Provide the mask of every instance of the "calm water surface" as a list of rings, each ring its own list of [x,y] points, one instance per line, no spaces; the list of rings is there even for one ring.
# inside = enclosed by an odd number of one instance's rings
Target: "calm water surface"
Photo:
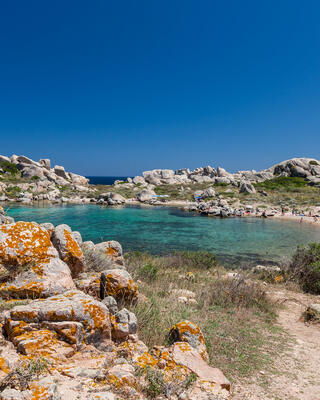
[[[70,225],[72,229],[80,231],[84,240],[90,240],[97,242],[114,239],[122,244],[125,251],[132,250],[148,251],[153,254],[162,254],[174,250],[205,250],[214,252],[223,263],[230,264],[278,260],[283,256],[287,256],[293,253],[297,245],[320,240],[320,227],[305,223],[301,224],[291,221],[282,221],[269,219],[251,218],[235,218],[223,219],[206,217],[180,210],[176,208],[160,207],[131,206],[120,208],[111,208],[95,205],[60,205],[40,207],[13,205],[6,212],[17,220],[21,220],[41,222],[51,222],[55,225],[63,223]]]

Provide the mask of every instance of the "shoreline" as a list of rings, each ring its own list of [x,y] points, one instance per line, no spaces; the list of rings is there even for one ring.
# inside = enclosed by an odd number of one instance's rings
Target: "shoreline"
[[[193,213],[211,218],[221,218],[221,217],[197,211],[187,210],[190,203],[189,201],[178,200],[168,201],[165,203],[157,202],[157,204],[144,203],[137,200],[128,199],[124,204],[115,205],[99,204],[95,202],[67,201],[52,202],[47,200],[33,201],[29,203],[26,203],[14,201],[8,201],[2,202],[2,205],[16,205],[28,207],[36,207],[42,205],[43,208],[58,205],[83,205],[104,206],[107,208],[119,208],[129,206],[139,206],[148,208],[157,207],[171,207],[179,209],[189,213]],[[283,215],[279,213],[272,216],[263,217],[260,215],[243,213],[242,217],[238,215],[232,215],[225,218],[260,218],[290,221],[303,224],[305,223],[320,227],[320,218],[318,218],[318,222],[314,221],[314,217],[295,215],[286,213]]]

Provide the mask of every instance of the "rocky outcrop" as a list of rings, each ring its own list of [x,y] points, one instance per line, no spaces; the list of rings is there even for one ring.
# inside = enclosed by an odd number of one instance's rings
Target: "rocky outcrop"
[[[94,191],[88,185],[89,180],[83,176],[69,172],[66,172],[63,166],[55,166],[51,169],[51,161],[48,159],[41,159],[37,162],[25,156],[18,156],[14,155],[10,158],[5,156],[0,156],[0,175],[2,179],[0,186],[0,193],[1,201],[5,201],[10,199],[27,203],[38,200],[61,201],[61,197],[66,197],[66,189],[70,190],[71,201],[80,202],[84,194]],[[16,178],[22,177],[21,181],[13,184],[5,178],[14,173]],[[13,187],[17,193],[15,199],[11,195],[7,196],[6,193],[9,193]],[[89,203],[90,199],[85,201]]]
[[[248,193],[252,194],[256,193],[255,187],[249,182],[243,181],[240,185],[240,193]]]
[[[145,186],[149,184],[157,186],[167,184],[184,184],[201,183],[224,184],[230,184],[236,186],[240,186],[242,180],[251,184],[271,179],[277,176],[302,177],[304,178],[313,177],[320,177],[320,161],[309,158],[294,158],[275,165],[267,169],[259,171],[252,170],[250,171],[239,171],[233,174],[228,172],[223,167],[214,168],[210,166],[203,167],[192,170],[186,169],[179,169],[175,171],[166,169],[157,169],[143,172],[142,176],[136,176],[131,183],[141,186]]]

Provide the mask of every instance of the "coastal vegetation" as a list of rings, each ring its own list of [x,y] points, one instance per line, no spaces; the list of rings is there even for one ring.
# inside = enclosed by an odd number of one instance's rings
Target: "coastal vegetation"
[[[272,361],[274,356],[286,348],[284,332],[275,326],[276,314],[276,306],[267,296],[265,288],[260,281],[250,279],[246,272],[242,271],[229,273],[221,266],[217,262],[213,254],[207,253],[177,252],[159,257],[144,253],[136,252],[126,253],[126,261],[130,274],[140,282],[140,289],[142,293],[149,300],[132,308],[138,319],[140,330],[140,336],[146,344],[151,347],[157,344],[167,345],[168,335],[171,326],[184,319],[192,320],[198,324],[205,335],[209,356],[212,363],[222,369],[231,381],[250,376],[258,369],[262,369],[271,373],[273,366]]]

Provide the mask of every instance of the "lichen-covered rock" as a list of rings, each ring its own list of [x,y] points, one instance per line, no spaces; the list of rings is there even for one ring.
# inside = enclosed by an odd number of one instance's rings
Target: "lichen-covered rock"
[[[186,342],[198,352],[205,361],[208,361],[208,356],[205,342],[204,337],[199,327],[195,324],[189,321],[185,320],[180,322],[172,327],[169,333],[169,339],[171,343],[178,342]]]
[[[171,348],[172,357],[174,361],[178,364],[186,367],[194,373],[202,380],[213,383],[218,384],[222,390],[223,389],[230,390],[230,383],[219,369],[210,367],[203,359],[197,350],[196,350],[186,342],[176,342]]]
[[[158,375],[162,376],[162,380],[168,385],[173,384],[177,387],[184,388],[186,391],[186,399],[217,399],[222,400],[230,398],[230,383],[219,369],[210,367],[203,359],[198,351],[185,342],[178,342],[167,348],[159,346],[155,346],[151,352],[146,351],[141,354],[130,349],[135,346],[125,342],[121,345],[128,347],[132,356],[132,363],[138,367],[143,371],[147,372],[151,367]],[[185,382],[188,382],[188,377],[190,378],[193,373],[197,378],[195,383],[191,387],[186,389]]]
[[[127,339],[129,335],[133,335],[136,334],[137,330],[138,323],[135,314],[129,311],[125,308],[118,312],[113,316],[111,316],[112,330],[112,338],[116,340],[123,340]]]
[[[82,339],[87,343],[98,343],[111,338],[111,328],[109,312],[105,305],[80,291],[75,290],[43,300],[35,300],[27,305],[14,307],[6,316],[5,325],[5,330],[8,337],[15,345],[20,352],[24,354],[32,354],[33,352],[42,350],[46,352],[58,344],[64,347],[67,353],[71,348],[61,342],[57,343],[58,339],[68,343],[76,344],[78,347],[82,343]]]
[[[51,237],[52,242],[54,246],[58,251],[61,259],[68,264],[72,274],[72,276],[76,276],[84,270],[84,256],[80,247],[76,240],[74,238],[71,229],[68,225],[62,224],[56,227]]]
[[[41,298],[53,296],[75,288],[75,285],[72,279],[69,267],[63,261],[58,258],[50,258],[49,261],[36,263],[22,272],[14,279],[0,285],[0,296],[6,299],[9,298]]]
[[[111,392],[101,392],[97,393],[93,393],[89,398],[89,400],[114,400],[116,399],[113,393]]]
[[[32,392],[29,390],[24,391],[20,391],[15,389],[6,388],[0,395],[0,400],[32,400]]]
[[[56,250],[52,245],[48,232],[37,224],[33,222],[26,222],[20,221],[15,223],[0,226],[0,262],[5,265],[14,266],[38,262],[48,262],[50,259],[59,256]]]
[[[90,273],[83,273],[78,276],[74,281],[76,285],[77,288],[87,294],[97,299],[101,298],[100,297],[100,273],[94,272]]]
[[[102,301],[102,303],[106,305],[110,313],[114,315],[115,314],[118,312],[118,308],[116,300],[111,296],[106,296]]]
[[[107,373],[107,378],[110,384],[116,387],[131,386],[135,386],[136,384],[136,379],[134,375],[135,370],[133,366],[129,364],[125,363],[125,364],[116,365],[109,369]]]
[[[107,270],[101,273],[100,282],[100,298],[103,299],[107,296],[113,296],[117,300],[121,300],[127,302],[136,301],[138,294],[138,289],[130,274],[126,270],[118,269],[114,269],[112,270]]]
[[[54,231],[54,229],[55,229],[53,224],[49,222],[45,223],[41,223],[40,226],[45,229],[46,229],[49,235],[50,237]]]
[[[120,243],[116,241],[109,241],[105,242],[102,242],[95,245],[95,249],[96,249],[106,255],[110,258],[115,262],[121,265],[123,265],[123,252],[122,247]]]

